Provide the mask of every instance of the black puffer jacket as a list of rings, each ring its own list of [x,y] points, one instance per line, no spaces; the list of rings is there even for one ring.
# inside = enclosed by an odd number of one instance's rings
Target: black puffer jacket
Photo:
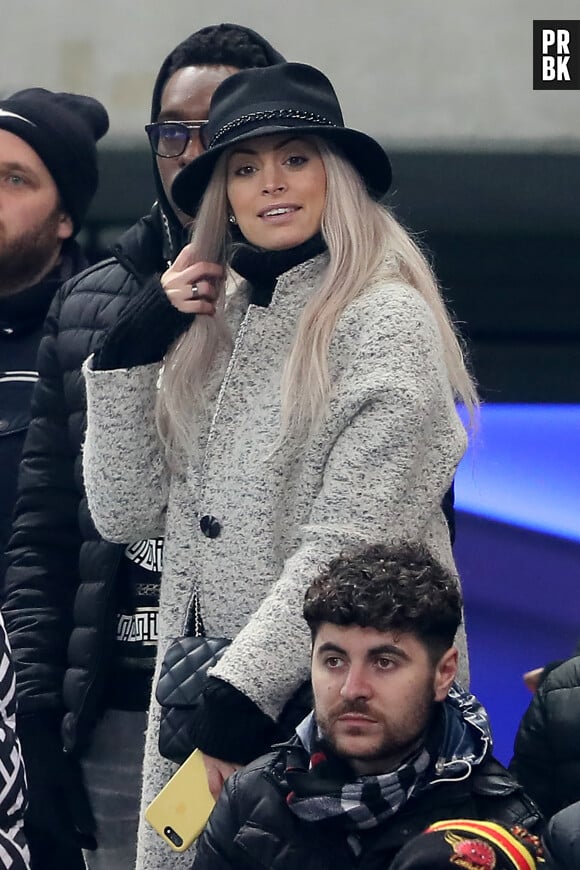
[[[543,679],[527,710],[522,719],[515,741],[515,754],[510,767],[527,792],[536,802],[547,818],[572,803],[580,800],[580,654],[551,669]]]
[[[83,490],[81,452],[86,420],[85,393],[81,367],[107,329],[118,319],[128,297],[139,291],[152,275],[163,270],[172,254],[172,244],[160,211],[155,206],[151,214],[132,227],[119,242],[114,258],[94,266],[67,283],[56,296],[48,316],[38,358],[39,380],[33,396],[32,419],[24,449],[13,530],[9,547],[4,616],[13,651],[18,684],[19,714],[25,731],[34,730],[33,719],[37,719],[39,729],[55,718],[62,719],[63,745],[68,752],[79,748],[87,739],[99,707],[106,662],[111,654],[114,634],[115,596],[114,582],[123,547],[102,541],[92,523]]]
[[[52,301],[61,286],[73,276],[85,269],[88,263],[81,249],[74,240],[66,240],[58,265],[37,284],[11,296],[0,299],[0,466],[2,483],[0,487],[0,592],[3,591],[6,560],[4,554],[9,537],[16,494],[19,464],[30,418],[31,397],[37,378],[36,358],[43,333],[43,324]]]
[[[550,821],[544,834],[543,839],[546,855],[546,865],[545,870],[577,870],[580,866],[580,802],[577,802],[555,814]]]
[[[386,870],[401,846],[435,821],[453,818],[492,819],[506,826],[521,824],[533,831],[542,826],[537,810],[506,770],[491,757],[472,770],[471,776],[441,782],[413,797],[404,808],[378,828],[370,830],[361,838],[362,852],[357,860],[347,843],[344,829],[336,822],[303,822],[289,810],[286,801],[290,788],[286,780],[288,747],[264,757],[227,779],[218,803],[200,840],[192,870],[316,870],[355,870]]]

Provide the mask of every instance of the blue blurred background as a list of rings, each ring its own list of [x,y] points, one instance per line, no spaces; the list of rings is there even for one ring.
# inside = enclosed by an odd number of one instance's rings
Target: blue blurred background
[[[510,760],[517,724],[531,697],[521,678],[522,672],[570,655],[580,634],[579,592],[580,578],[580,467],[578,452],[580,445],[580,405],[505,405],[484,405],[480,430],[461,464],[456,480],[457,531],[456,556],[464,586],[467,628],[472,670],[472,689],[488,708],[493,726],[496,754],[504,763]]]

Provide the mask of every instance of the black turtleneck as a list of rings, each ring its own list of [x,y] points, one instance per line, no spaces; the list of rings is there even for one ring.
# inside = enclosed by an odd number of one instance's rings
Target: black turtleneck
[[[157,276],[153,276],[144,286],[141,292],[128,300],[115,326],[104,336],[100,347],[95,353],[93,364],[94,370],[107,370],[119,368],[129,368],[161,361],[171,344],[190,327],[195,315],[181,313],[171,304],[164,291]],[[320,232],[302,244],[287,250],[269,251],[256,248],[245,242],[236,245],[231,264],[233,269],[250,283],[252,289],[250,303],[264,307],[269,305],[278,277],[293,267],[314,257],[326,250],[326,245]]]
[[[234,252],[231,264],[233,269],[250,283],[251,289],[250,303],[266,308],[270,303],[279,276],[294,267],[324,252],[328,248],[320,232],[301,244],[289,249],[271,251],[258,248],[244,242],[237,246]]]

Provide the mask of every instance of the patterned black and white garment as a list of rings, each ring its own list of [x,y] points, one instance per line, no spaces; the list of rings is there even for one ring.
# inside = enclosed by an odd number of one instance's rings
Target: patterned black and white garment
[[[30,857],[23,831],[23,818],[26,805],[26,779],[20,745],[15,731],[16,705],[15,678],[9,645],[3,621],[0,615],[0,869],[5,870],[30,870]]]

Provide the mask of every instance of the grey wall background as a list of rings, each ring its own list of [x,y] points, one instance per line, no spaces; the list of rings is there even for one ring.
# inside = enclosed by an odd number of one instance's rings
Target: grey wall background
[[[342,100],[348,122],[398,146],[480,148],[484,145],[549,150],[580,150],[580,91],[558,93],[532,90],[532,23],[534,19],[580,19],[580,0],[371,0],[143,0],[137,4],[126,0],[18,0],[3,17],[0,38],[0,92],[8,93],[20,87],[41,84],[52,89],[81,90],[103,100],[112,117],[110,141],[138,137],[146,120],[153,79],[163,57],[181,38],[199,27],[224,20],[246,24],[263,32],[291,59],[315,63],[328,72]]]

